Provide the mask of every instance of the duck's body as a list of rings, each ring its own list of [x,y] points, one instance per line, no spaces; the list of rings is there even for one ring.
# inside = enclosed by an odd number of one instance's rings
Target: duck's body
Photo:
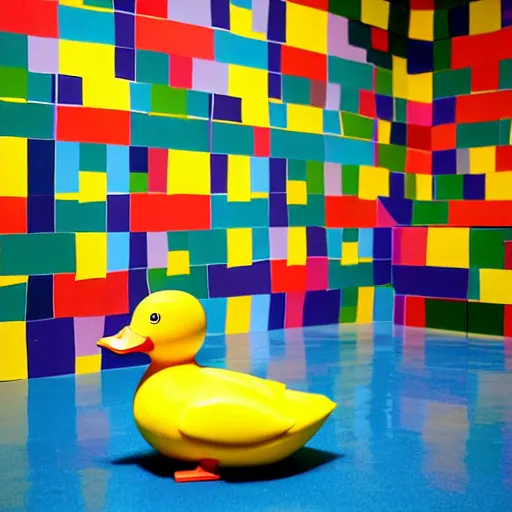
[[[132,352],[147,352],[153,360],[137,389],[133,406],[135,420],[141,434],[152,447],[164,455],[178,460],[199,462],[198,470],[190,472],[177,472],[177,481],[218,480],[217,466],[253,466],[270,464],[286,458],[304,445],[318,430],[337,405],[324,396],[288,390],[284,384],[226,370],[200,367],[195,361],[195,356],[203,342],[206,331],[206,317],[200,302],[190,295],[179,291],[162,291],[146,297],[136,308],[130,326],[123,329],[118,335],[100,340],[99,345],[120,354]]]
[[[335,407],[334,403],[324,396],[288,390],[283,384],[225,370],[199,367],[193,363],[165,369],[148,378],[139,388],[134,399],[134,418],[141,434],[152,447],[166,456],[180,460],[195,461],[210,459],[218,461],[220,466],[250,466],[274,463],[287,457],[304,445],[318,430]]]

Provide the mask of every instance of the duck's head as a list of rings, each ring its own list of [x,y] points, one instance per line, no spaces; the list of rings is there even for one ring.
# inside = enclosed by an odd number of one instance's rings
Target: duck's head
[[[134,311],[130,325],[124,328],[116,335],[99,339],[98,346],[106,348],[118,354],[126,354],[136,352],[141,352],[149,354],[153,362],[166,365],[180,364],[193,361],[203,343],[206,332],[206,318],[204,310],[200,302],[190,294],[175,290],[166,290],[151,294],[141,301]]]

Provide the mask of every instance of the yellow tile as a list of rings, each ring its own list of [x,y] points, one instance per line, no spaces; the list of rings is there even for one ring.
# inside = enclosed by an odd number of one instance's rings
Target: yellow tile
[[[287,204],[292,205],[307,205],[307,185],[305,181],[291,180],[287,180]]]
[[[433,180],[431,175],[423,175],[417,174],[415,179],[416,181],[416,199],[419,200],[430,201],[433,199],[433,195],[432,186]]]
[[[409,34],[409,38],[426,41],[434,41],[434,10],[410,10]]]
[[[28,189],[28,158],[27,139],[19,137],[0,137],[0,196],[13,197],[27,197]]]
[[[387,30],[388,29],[390,5],[388,1],[384,0],[362,0],[361,5],[361,21],[366,24],[369,25]]]
[[[365,324],[373,322],[374,291],[374,287],[360,287],[358,290],[357,311],[356,316],[356,324]]]
[[[319,134],[323,134],[323,110],[312,106],[289,103],[287,106],[287,128],[293,131]]]
[[[83,107],[99,108],[129,111],[131,106],[130,103],[130,82],[126,80],[109,77],[92,76],[94,77],[88,77],[83,80]]]
[[[240,296],[238,297],[229,297],[227,300],[226,327],[226,334],[236,334],[249,332],[250,327],[252,296]]]
[[[366,199],[373,200],[380,196],[381,197],[389,197],[389,170],[382,167],[367,166],[361,165],[359,172],[359,197],[362,199]]]
[[[458,268],[469,268],[469,228],[428,227],[427,250],[427,258],[426,262],[427,266],[447,267]]]
[[[250,202],[251,198],[251,164],[249,156],[241,155],[228,155],[228,172],[227,195],[228,202]]]
[[[25,322],[0,322],[0,381],[6,381],[24,379],[28,379],[27,347],[26,344],[26,326]]]
[[[501,29],[501,2],[498,0],[479,0],[479,1],[469,3],[469,34],[472,35],[493,32]]]
[[[266,40],[266,34],[254,32],[252,28],[253,19],[251,10],[237,6],[231,3],[230,6],[230,31],[237,35],[248,38],[262,40]]]
[[[26,283],[28,282],[28,276],[0,276],[0,287],[9,286]]]
[[[392,76],[393,96],[398,98],[407,99],[408,97],[408,84],[407,63],[406,59],[395,56],[392,56],[392,60],[393,70]]]
[[[507,172],[492,173],[485,175],[485,198],[488,200],[512,200],[512,170]]]
[[[327,54],[327,27],[328,13],[325,11],[308,7],[290,2],[286,2],[286,44],[299,48],[315,52]]]
[[[100,79],[106,77],[115,77],[115,47],[112,45],[71,41],[59,39],[59,73],[61,74]]]
[[[98,233],[78,232],[76,235],[76,280],[81,280],[101,278],[105,278],[107,273],[107,233]]]
[[[416,101],[426,103],[431,103],[433,100],[433,78],[432,73],[422,73],[420,74],[416,74],[408,75],[407,98],[412,101]]]
[[[480,287],[480,301],[485,303],[502,304],[512,304],[512,270],[494,269],[480,269],[479,275]]]
[[[390,143],[391,127],[391,122],[379,119],[378,122],[378,141],[379,143],[388,144]]]
[[[107,174],[103,172],[79,171],[79,191],[78,198],[80,203],[93,202],[105,202],[107,195]]]
[[[169,150],[168,164],[167,187],[167,194],[210,195],[210,154],[205,152],[200,152],[177,150]]]
[[[287,266],[301,265],[305,265],[307,261],[307,252],[306,227],[288,227],[287,252]]]
[[[95,355],[83,356],[77,357],[75,363],[76,367],[75,372],[77,374],[83,374],[96,373],[101,371],[101,357],[100,353]]]
[[[189,251],[168,251],[168,261],[167,274],[168,276],[185,275],[190,275],[190,255]]]
[[[252,236],[252,228],[231,228],[227,230],[227,267],[229,268],[245,266],[252,266],[253,251],[252,248],[253,243]]]
[[[494,173],[496,166],[496,147],[477,147],[469,149],[469,170],[471,174],[483,174]]]
[[[341,265],[355,265],[359,263],[358,248],[358,242],[342,242],[342,250]]]

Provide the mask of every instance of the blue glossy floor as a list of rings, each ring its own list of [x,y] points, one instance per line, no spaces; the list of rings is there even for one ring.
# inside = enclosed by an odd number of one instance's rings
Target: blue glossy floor
[[[512,511],[512,352],[507,343],[458,337],[376,325],[339,327],[333,326],[210,338],[201,353],[200,362],[285,381],[290,387],[326,394],[338,402],[340,406],[309,445],[290,460],[271,468],[225,472],[225,481],[176,485],[172,479],[173,465],[152,452],[137,433],[131,414],[132,395],[144,368],[138,367],[85,376],[44,379],[0,384],[0,512],[107,511],[269,511],[278,512],[335,511]]]

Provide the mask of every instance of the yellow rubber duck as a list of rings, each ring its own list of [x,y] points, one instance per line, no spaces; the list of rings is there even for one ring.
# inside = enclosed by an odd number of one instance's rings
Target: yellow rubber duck
[[[151,363],[141,380],[134,397],[133,411],[136,424],[143,438],[157,451],[170,458],[197,463],[197,470],[175,472],[176,482],[219,480],[218,467],[266,465],[285,459],[304,445],[319,429],[337,405],[325,396],[286,389],[284,384],[222,369],[199,367],[194,358],[203,344],[206,332],[206,316],[201,303],[191,295],[182,291],[168,290],[151,294],[141,301],[135,310],[130,324],[114,336],[100,339],[98,345],[119,354],[142,352],[150,354]]]

